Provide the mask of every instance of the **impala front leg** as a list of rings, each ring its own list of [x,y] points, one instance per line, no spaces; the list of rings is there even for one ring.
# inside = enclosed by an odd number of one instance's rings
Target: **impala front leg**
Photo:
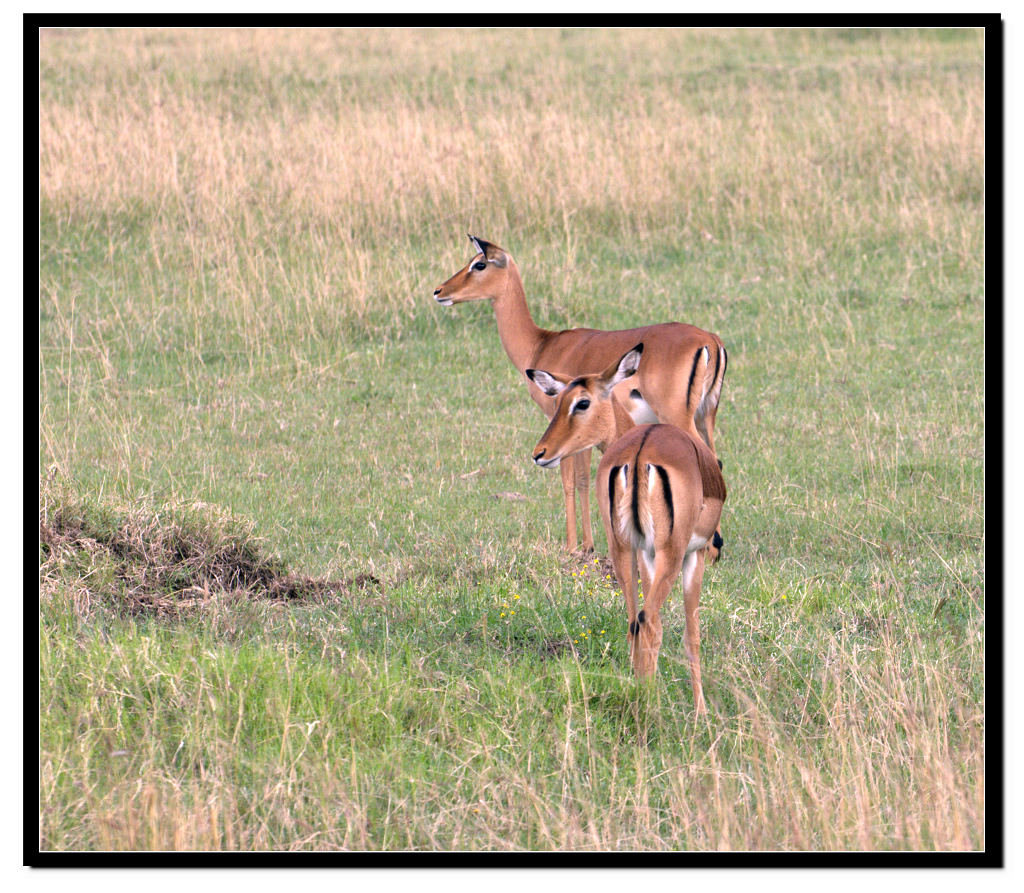
[[[575,474],[575,484],[580,500],[580,511],[582,518],[583,540],[581,552],[592,553],[595,549],[589,502],[589,491],[591,450],[587,449],[578,453],[574,456]]]
[[[566,461],[560,463],[559,467],[563,491],[566,516],[566,547],[569,552],[575,552],[577,545],[577,533],[575,499],[575,462]]]

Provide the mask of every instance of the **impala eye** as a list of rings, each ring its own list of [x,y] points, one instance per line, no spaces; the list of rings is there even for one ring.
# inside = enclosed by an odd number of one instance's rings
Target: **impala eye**
[[[590,400],[585,398],[578,401],[575,405],[573,409],[574,414],[578,412],[584,411],[590,407]]]
[[[472,269],[479,271],[485,270],[486,266],[486,262],[478,262],[473,265]]]

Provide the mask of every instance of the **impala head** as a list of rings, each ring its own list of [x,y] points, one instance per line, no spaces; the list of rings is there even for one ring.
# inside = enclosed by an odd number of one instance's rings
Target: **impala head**
[[[548,427],[534,449],[533,458],[536,464],[550,468],[557,467],[562,459],[593,446],[608,443],[615,438],[616,423],[612,392],[619,383],[635,374],[639,366],[643,347],[641,342],[602,372],[574,378],[551,374],[542,370],[526,369],[526,375],[547,395],[557,398],[555,410]]]
[[[438,303],[447,306],[464,302],[491,299],[496,297],[503,288],[506,280],[506,271],[511,260],[510,256],[500,247],[470,235],[469,238],[472,243],[476,253],[467,265],[434,290],[434,296]]]

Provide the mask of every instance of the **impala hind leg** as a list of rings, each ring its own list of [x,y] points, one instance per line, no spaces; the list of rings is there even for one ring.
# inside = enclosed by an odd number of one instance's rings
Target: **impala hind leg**
[[[595,549],[589,499],[589,492],[591,457],[591,449],[586,449],[573,456],[576,490],[579,495],[583,539],[581,550],[584,554],[593,553]]]
[[[694,416],[694,421],[696,429],[702,440],[706,443],[713,453],[717,456],[714,439],[714,431],[715,419],[717,412],[717,406],[706,405],[698,409]]]
[[[721,459],[717,459],[717,453],[714,438],[714,432],[715,422],[718,406],[717,402],[713,404],[708,400],[698,408],[694,416],[694,423],[700,436],[715,455],[720,469],[724,468]],[[706,549],[706,560],[711,563],[720,560],[724,541],[719,524],[716,528],[715,532]]]
[[[724,544],[724,539],[721,532],[721,527],[719,522],[712,536],[704,550],[706,561],[710,563],[714,563],[720,560],[722,551]],[[714,414],[712,410],[710,417],[711,421],[707,431],[707,437],[704,437],[705,441],[709,443],[710,449],[714,452],[713,439],[710,439],[713,428],[713,422]],[[722,460],[715,457],[720,471],[723,467]],[[705,432],[700,430],[703,437]]]
[[[699,434],[715,455],[720,469],[723,467],[721,459],[717,459],[713,437],[714,421],[717,410],[717,404],[695,414],[694,420]],[[719,523],[706,548],[706,560],[711,563],[720,560],[724,541]]]
[[[717,404],[713,406],[708,402],[701,404],[696,413],[692,417],[692,425],[684,403],[677,403],[666,412],[664,420],[697,435],[705,442],[716,457],[720,470],[723,464],[717,457],[714,440],[714,423],[717,412]],[[719,523],[706,548],[706,561],[713,563],[720,559],[724,541]],[[684,391],[681,397],[685,397]]]
[[[622,590],[625,602],[628,626],[627,640],[632,661],[639,625],[638,615],[639,613],[637,587],[637,568],[636,555],[631,545],[623,542],[614,535],[610,528],[606,527],[609,537],[609,552],[616,578]]]
[[[670,550],[663,550],[656,553],[651,561],[642,556],[639,564],[644,596],[638,632],[638,646],[634,652],[634,671],[639,679],[655,675],[663,636],[661,609],[679,572],[683,557],[673,558]]]
[[[699,650],[700,646],[699,601],[705,566],[705,549],[701,549],[688,553],[683,562],[682,571],[686,622],[684,640],[689,663],[694,702],[696,711],[703,714],[707,712],[703,694]]]

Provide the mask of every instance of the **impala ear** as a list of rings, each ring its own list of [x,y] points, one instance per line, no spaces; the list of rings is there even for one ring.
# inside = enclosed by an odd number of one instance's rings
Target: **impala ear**
[[[486,249],[489,243],[478,239],[470,234],[467,234],[476,252],[486,256]]]
[[[502,249],[495,245],[484,240],[469,235],[469,238],[476,251],[484,256],[485,260],[500,268],[504,268],[507,264],[507,258]]]
[[[567,383],[542,370],[532,369],[526,369],[525,373],[529,379],[537,385],[546,395],[554,397],[558,395],[565,388]]]
[[[609,392],[622,381],[636,374],[643,350],[643,343],[640,343],[633,348],[626,352],[618,362],[608,368],[601,376],[605,393]]]

